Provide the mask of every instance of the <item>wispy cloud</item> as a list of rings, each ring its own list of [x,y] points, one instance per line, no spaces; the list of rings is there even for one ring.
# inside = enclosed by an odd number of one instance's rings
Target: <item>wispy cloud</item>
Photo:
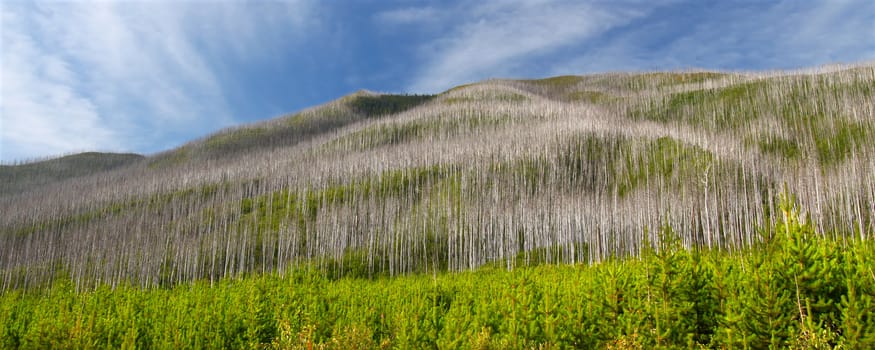
[[[434,93],[456,85],[493,77],[534,77],[604,71],[684,68],[749,69],[791,68],[875,58],[875,3],[865,0],[803,1],[723,1],[669,0],[575,1],[571,0],[407,2],[347,3],[301,1],[233,2],[193,1],[71,2],[3,2],[0,46],[0,162],[85,150],[153,152],[167,149],[226,126],[259,119],[319,103],[361,87]]]
[[[88,99],[82,98],[71,85],[75,83],[75,74],[64,57],[46,52],[32,36],[16,29],[27,25],[26,19],[4,7],[2,14],[4,29],[2,33],[2,98],[0,102],[1,128],[0,159],[7,160],[45,154],[45,149],[56,153],[76,150],[98,148],[102,146],[117,147],[117,136],[101,124],[96,106]],[[90,137],[77,137],[73,135],[87,135]]]
[[[0,160],[4,161],[85,150],[135,150],[156,151],[172,146],[181,134],[192,138],[235,122],[227,105],[220,74],[225,67],[239,61],[269,57],[272,44],[281,41],[294,40],[297,29],[308,24],[310,7],[304,3],[285,2],[250,6],[240,3],[191,2],[183,3],[157,2],[13,3],[2,6],[2,79]]]
[[[511,2],[484,2],[474,8],[460,7],[444,10],[452,13],[447,18],[453,18],[455,22],[453,29],[423,46],[420,53],[424,58],[423,67],[409,86],[411,90],[425,92],[439,91],[461,83],[497,76],[505,76],[538,70],[538,58],[547,57],[559,51],[584,44],[594,37],[646,14],[650,7],[631,8],[620,6],[607,6],[603,3],[590,3],[559,1]],[[402,13],[420,13],[414,10],[405,9]],[[396,14],[388,17],[407,17]]]
[[[390,10],[376,14],[375,18],[376,20],[385,24],[412,24],[410,23],[421,24],[427,22],[437,21],[441,19],[443,13],[435,8],[430,6],[423,7],[409,7]]]
[[[704,3],[697,1],[664,1],[651,3],[635,1],[604,2],[600,1],[576,2],[557,0],[540,0],[525,2],[486,1],[474,7],[456,4],[443,7],[402,8],[385,12],[376,17],[385,26],[418,26],[427,18],[440,18],[441,31],[419,46],[420,68],[408,86],[411,91],[435,92],[460,84],[492,77],[537,76],[620,70],[671,69],[680,68],[751,69],[791,68],[875,58],[875,3],[864,0],[845,0],[814,2],[784,1],[726,1],[715,3]]]
[[[741,70],[798,68],[836,62],[850,62],[875,58],[875,3],[865,0],[843,0],[815,2],[785,1],[781,2],[723,2],[719,4],[683,4],[653,12],[620,31],[593,44],[589,50],[556,65],[551,74],[561,74],[616,70],[699,68]]]

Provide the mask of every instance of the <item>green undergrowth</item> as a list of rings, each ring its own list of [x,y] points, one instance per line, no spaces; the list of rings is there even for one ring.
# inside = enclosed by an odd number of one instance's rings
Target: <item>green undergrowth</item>
[[[857,151],[868,145],[871,145],[872,139],[875,135],[872,131],[872,126],[868,124],[843,120],[835,121],[833,128],[825,130],[821,133],[816,133],[815,140],[817,159],[825,166],[829,167],[842,162],[848,158],[852,152]]]
[[[297,225],[298,232],[304,232],[320,212],[332,210],[353,200],[360,201],[372,198],[383,202],[389,198],[406,199],[410,205],[407,209],[409,216],[425,209],[433,220],[441,220],[446,209],[459,212],[468,205],[467,200],[491,193],[494,189],[515,188],[515,195],[532,198],[561,189],[581,189],[585,191],[597,191],[605,186],[622,198],[647,185],[655,183],[670,189],[677,189],[688,183],[699,184],[703,177],[711,174],[708,169],[717,163],[711,153],[698,147],[685,145],[667,137],[645,141],[589,135],[580,135],[570,140],[560,141],[550,155],[533,155],[510,160],[490,162],[483,175],[478,170],[449,167],[408,168],[389,171],[349,183],[325,186],[295,193],[283,191],[243,200],[244,225],[258,224],[255,231],[275,234],[283,224]],[[366,254],[353,250],[341,258],[325,260],[332,275],[341,276],[352,271],[360,271]],[[550,247],[541,252],[519,250],[526,265],[548,261],[559,261],[564,254],[561,247]],[[429,246],[444,247],[449,228],[438,225],[444,229],[429,233]],[[381,262],[371,262],[367,268],[368,275],[383,274],[385,270],[372,265],[386,265]],[[430,203],[441,203],[439,208],[418,208],[425,199]],[[445,270],[446,260],[442,256],[435,268],[441,271]],[[419,266],[417,270],[428,270],[434,266]],[[463,194],[460,189],[463,185],[471,191]],[[343,267],[340,274],[335,273],[338,265]]]
[[[762,153],[776,156],[787,161],[794,161],[799,159],[805,154],[812,154],[826,170],[843,162],[854,152],[859,152],[869,145],[871,137],[875,134],[869,124],[841,119],[831,121],[822,116],[813,116],[806,122],[817,130],[812,134],[813,146],[803,141],[807,138],[801,132],[789,137],[784,137],[772,135],[762,135],[755,142],[755,147]],[[745,140],[747,145],[754,144],[750,137]],[[813,151],[808,150],[813,147]]]
[[[392,278],[326,278],[321,271],[301,268],[282,274],[270,273],[210,282],[200,281],[168,288],[141,289],[125,285],[112,289],[106,286],[83,292],[75,291],[70,280],[58,279],[48,291],[9,291],[0,295],[0,347],[12,349],[77,348],[259,348],[298,349],[475,348],[479,349],[578,348],[606,349],[717,348],[871,349],[875,343],[875,240],[834,241],[824,237],[785,200],[781,207],[784,219],[765,232],[756,246],[736,254],[684,249],[670,226],[659,231],[639,258],[612,260],[593,265],[545,265],[509,270],[488,266],[471,272],[410,275]]]
[[[709,152],[696,146],[684,145],[668,137],[663,137],[647,143],[643,150],[635,153],[631,152],[625,153],[622,160],[624,172],[618,172],[617,192],[622,197],[639,187],[652,178],[657,178],[665,182],[678,184],[686,180],[693,179],[697,180],[702,176],[702,172],[714,162],[714,156]]]
[[[277,253],[260,250],[262,240],[276,238],[285,228],[294,227],[300,252],[305,249],[308,230],[312,228],[320,214],[327,214],[344,206],[369,201],[384,202],[391,199],[404,201],[403,215],[416,222],[420,220],[446,220],[446,211],[461,213],[471,199],[484,196],[496,189],[514,188],[513,195],[522,198],[532,198],[561,189],[596,191],[606,187],[622,198],[653,183],[675,190],[689,183],[698,185],[708,168],[717,163],[710,152],[694,146],[685,145],[667,137],[645,141],[589,135],[580,135],[575,138],[558,142],[548,155],[532,155],[510,160],[494,161],[481,170],[449,165],[395,169],[345,182],[300,189],[285,189],[242,199],[236,209],[241,215],[237,221],[237,231],[254,233],[255,270],[260,270],[259,263],[264,255]],[[394,247],[374,247],[370,253],[352,247],[339,257],[321,257],[319,266],[334,276],[358,275],[364,271],[370,276],[387,274],[387,263],[379,256]],[[416,264],[414,271],[446,270],[449,256],[430,257],[421,255],[429,251],[447,251],[433,248],[446,247],[449,227],[429,224],[425,227],[437,227],[436,231],[425,232],[428,248],[414,252],[416,261],[432,261],[428,264]],[[520,250],[526,263],[561,260],[564,253],[559,246],[544,254]],[[463,186],[468,189],[464,194],[461,190]]]
[[[399,113],[425,103],[433,99],[436,95],[406,95],[383,94],[379,95],[371,96],[364,95],[355,97],[350,103],[354,111],[370,117]]]
[[[808,138],[803,131],[798,130],[789,137],[784,137],[772,135],[763,135],[755,143],[757,149],[762,153],[776,156],[788,161],[798,160],[804,155],[809,155],[818,160],[825,170],[844,162],[854,152],[860,152],[870,145],[871,136],[875,136],[872,125],[863,122],[851,121],[843,119],[830,120],[822,115],[809,116],[805,122],[815,130]],[[746,144],[751,145],[752,141],[748,138]],[[806,142],[807,138],[814,140]]]
[[[243,128],[232,132],[222,133],[209,138],[205,140],[204,146],[209,149],[220,149],[228,147],[230,145],[240,145],[254,140],[258,140],[266,136],[269,132],[268,128],[260,127],[252,127],[248,128]]]
[[[801,154],[800,146],[795,140],[771,135],[767,136],[765,135],[758,138],[756,145],[761,152],[765,154],[774,155],[786,160],[796,160]]]
[[[313,220],[321,208],[369,198],[384,200],[390,197],[404,196],[411,191],[418,191],[428,183],[438,182],[450,177],[450,169],[436,165],[427,167],[389,170],[375,176],[368,176],[346,184],[335,184],[319,187],[312,187],[299,191],[282,190],[244,199],[240,202],[240,210],[246,220],[245,215],[257,215],[262,216],[256,220],[275,228],[279,225],[281,220],[289,215],[298,216]],[[267,218],[268,213],[273,217]]]
[[[669,137],[663,137],[653,140],[637,140],[620,137],[597,137],[590,135],[580,135],[559,144],[557,151],[557,167],[566,173],[561,177],[567,179],[572,186],[582,186],[590,191],[605,188],[615,191],[620,197],[624,197],[651,181],[655,181],[669,188],[680,188],[682,184],[698,181],[704,170],[716,163],[713,154],[697,146],[683,144]]]
[[[327,107],[316,112],[302,113],[289,117],[281,122],[270,126],[252,126],[221,132],[206,138],[202,144],[191,145],[186,155],[189,158],[197,156],[202,157],[220,157],[261,147],[274,147],[291,145],[323,132],[343,126],[359,120],[354,114],[336,107]]]
[[[538,86],[547,87],[557,89],[565,89],[573,87],[578,84],[584,81],[586,78],[579,76],[573,76],[568,75],[564,76],[560,76],[542,79],[530,80],[524,80],[524,82]]]
[[[509,92],[485,92],[480,94],[451,97],[444,98],[442,102],[452,105],[454,104],[471,103],[502,102],[524,102],[529,100],[529,98],[521,94]]]
[[[772,104],[777,102],[762,101],[759,106],[753,102],[762,100],[765,91],[770,88],[770,83],[763,81],[758,81],[737,84],[722,88],[697,90],[672,94],[664,97],[663,101],[655,103],[653,107],[643,109],[631,109],[630,114],[633,118],[653,120],[660,122],[680,122],[710,129],[722,130],[738,128],[758,119],[763,111],[761,107],[767,104]]]
[[[44,230],[62,229],[70,226],[87,224],[93,221],[104,219],[136,209],[142,209],[154,213],[160,213],[161,208],[174,201],[190,200],[194,198],[205,199],[212,197],[219,192],[230,188],[230,183],[216,183],[182,189],[170,192],[154,194],[144,197],[108,203],[97,208],[88,209],[76,214],[63,216],[55,219],[41,221],[18,227],[7,227],[0,229],[0,235],[13,235],[19,237],[25,237],[36,232]]]
[[[516,200],[527,200],[558,191],[608,191],[622,198],[654,185],[673,190],[688,184],[698,185],[707,168],[718,163],[708,151],[667,138],[645,140],[589,134],[583,134],[567,139],[557,139],[547,152],[513,159],[486,161],[486,165],[474,167],[451,164],[394,169],[353,179],[297,188],[287,188],[264,192],[256,182],[245,185],[256,190],[245,198],[222,195],[227,201],[215,203],[191,215],[181,216],[165,224],[164,229],[179,229],[182,234],[196,236],[198,227],[224,231],[232,239],[250,242],[241,254],[246,257],[246,268],[231,274],[271,270],[284,263],[311,263],[331,277],[396,275],[402,273],[450,270],[450,262],[465,261],[463,256],[447,256],[450,226],[448,217],[455,217],[455,225],[466,225],[463,213],[471,206],[480,206],[476,200],[497,191]],[[313,255],[301,253],[312,251],[314,242],[308,241],[320,223],[359,203],[384,203],[392,201],[404,204],[397,209],[396,225],[379,234],[385,237],[406,235],[411,241],[422,242],[409,250],[409,259],[415,262],[400,269],[390,267],[390,259],[407,248],[381,244],[369,247],[347,245],[345,250]],[[205,200],[219,192],[229,190],[234,184],[226,183],[193,188],[112,205],[82,214],[14,229],[21,238],[38,231],[59,229],[71,225],[85,225],[95,220],[110,220],[123,212],[143,212],[147,215],[160,215],[167,204],[181,202],[194,198]],[[513,266],[525,266],[544,262],[569,261],[581,256],[584,246],[573,252],[562,246],[536,248],[519,246],[519,257],[502,261]],[[200,260],[193,273],[197,276],[224,276],[228,267],[209,261],[223,261],[235,253],[226,249],[211,250],[211,245],[202,245],[200,255],[213,257]],[[158,285],[169,286],[181,282],[179,269],[186,261],[168,255],[158,274]],[[276,242],[293,236],[292,251],[299,252],[290,257],[277,250]],[[424,228],[411,233],[409,225]],[[353,231],[352,236],[366,234]]]
[[[419,208],[419,203],[425,198],[433,197],[452,198],[456,207],[462,205],[458,198],[462,196],[459,189],[460,171],[449,167],[435,165],[426,167],[389,170],[373,176],[367,176],[348,183],[339,183],[296,190],[286,189],[242,199],[239,204],[240,217],[237,221],[237,232],[248,230],[254,234],[254,260],[257,265],[264,255],[277,253],[262,250],[261,243],[266,237],[280,235],[281,228],[292,226],[296,229],[298,239],[296,243],[302,251],[307,245],[307,231],[313,227],[319,214],[347,204],[373,199],[380,202],[393,198],[412,198],[404,210],[412,214],[414,210],[428,210],[438,218],[437,208]],[[324,256],[305,263],[312,263],[334,278],[342,276],[372,276],[388,274],[388,261],[379,257],[387,254],[369,254],[354,247],[347,250],[343,256],[338,258]],[[428,241],[429,245],[424,251],[446,251],[446,232],[431,232]],[[445,271],[447,267],[446,256],[441,256],[439,261],[434,261],[434,266],[417,266],[416,271],[424,271],[434,269]],[[377,251],[384,252],[394,247],[375,247]],[[368,262],[367,256],[376,257],[377,261]],[[260,270],[261,266],[256,265],[253,270]]]
[[[585,191],[607,190],[616,193],[622,198],[651,182],[674,189],[680,188],[684,184],[699,181],[705,169],[718,163],[712,153],[697,146],[684,144],[669,137],[663,137],[651,140],[634,139],[618,136],[581,134],[557,140],[547,154],[536,154],[509,161],[491,163],[487,172],[495,175],[488,178],[504,182],[480,184],[486,189],[496,186],[513,186],[532,196],[542,192],[549,193],[553,190],[581,189]]]
[[[191,153],[192,145],[185,145],[181,147],[171,151],[159,154],[153,157],[150,157],[148,161],[148,168],[153,169],[161,169],[180,165],[191,159]]]
[[[380,124],[368,127],[337,138],[322,146],[326,149],[342,148],[348,150],[365,150],[387,145],[396,145],[431,136],[449,138],[463,134],[487,128],[496,128],[513,122],[515,118],[508,115],[464,115],[439,118],[419,119],[400,123],[396,122]]]
[[[797,159],[807,155],[817,158],[826,167],[842,163],[851,152],[858,151],[873,137],[872,126],[866,122],[853,120],[845,106],[855,99],[875,99],[875,89],[871,81],[862,78],[839,82],[816,76],[801,76],[789,80],[769,79],[740,83],[716,89],[705,89],[669,94],[650,102],[628,108],[629,115],[635,119],[644,119],[667,123],[677,122],[715,131],[744,130],[755,122],[780,123],[774,127],[782,127],[791,137],[764,136],[748,141],[764,153],[784,157],[789,160]]]

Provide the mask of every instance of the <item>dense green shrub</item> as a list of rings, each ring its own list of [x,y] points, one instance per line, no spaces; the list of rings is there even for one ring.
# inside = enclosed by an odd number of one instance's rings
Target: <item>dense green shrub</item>
[[[382,95],[375,95],[371,96],[367,95],[356,96],[351,103],[352,108],[357,112],[369,116],[375,116],[392,114],[404,111],[427,102],[435,97],[435,95],[403,95],[386,94]]]

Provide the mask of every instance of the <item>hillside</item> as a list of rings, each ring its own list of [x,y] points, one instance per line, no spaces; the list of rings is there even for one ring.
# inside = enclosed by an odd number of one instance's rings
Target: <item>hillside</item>
[[[96,174],[134,163],[145,157],[137,154],[126,154],[87,152],[50,159],[31,162],[15,165],[0,165],[0,195],[6,195],[24,192],[38,187],[79,177]]]
[[[141,160],[134,156],[92,163],[83,159],[71,167],[41,163],[3,169],[0,207],[0,290],[43,287],[59,276],[68,276],[78,289],[123,282],[144,287],[176,285],[181,282],[287,270],[296,266],[312,266],[330,276],[374,277],[415,272],[462,271],[489,264],[510,268],[546,262],[594,262],[642,253],[662,227],[672,226],[684,247],[705,247],[730,252],[754,245],[782,216],[776,202],[780,192],[794,193],[819,232],[839,240],[872,235],[875,212],[875,65],[858,65],[790,72],[673,72],[615,73],[530,80],[492,80],[461,86],[433,96],[379,94],[363,91],[286,117],[227,130]]]

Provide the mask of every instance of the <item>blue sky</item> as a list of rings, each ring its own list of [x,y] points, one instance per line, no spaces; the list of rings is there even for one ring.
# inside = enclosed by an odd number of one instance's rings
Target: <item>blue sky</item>
[[[801,1],[547,1],[313,1],[223,2],[219,1],[57,2],[21,2],[14,0],[0,3],[0,66],[0,162],[6,163],[84,151],[136,152],[146,154],[167,150],[226,127],[268,119],[325,102],[360,89],[384,92],[435,93],[457,85],[494,77],[530,78],[609,71],[700,68],[731,70],[788,69],[828,64],[875,60],[875,3],[870,0]]]

